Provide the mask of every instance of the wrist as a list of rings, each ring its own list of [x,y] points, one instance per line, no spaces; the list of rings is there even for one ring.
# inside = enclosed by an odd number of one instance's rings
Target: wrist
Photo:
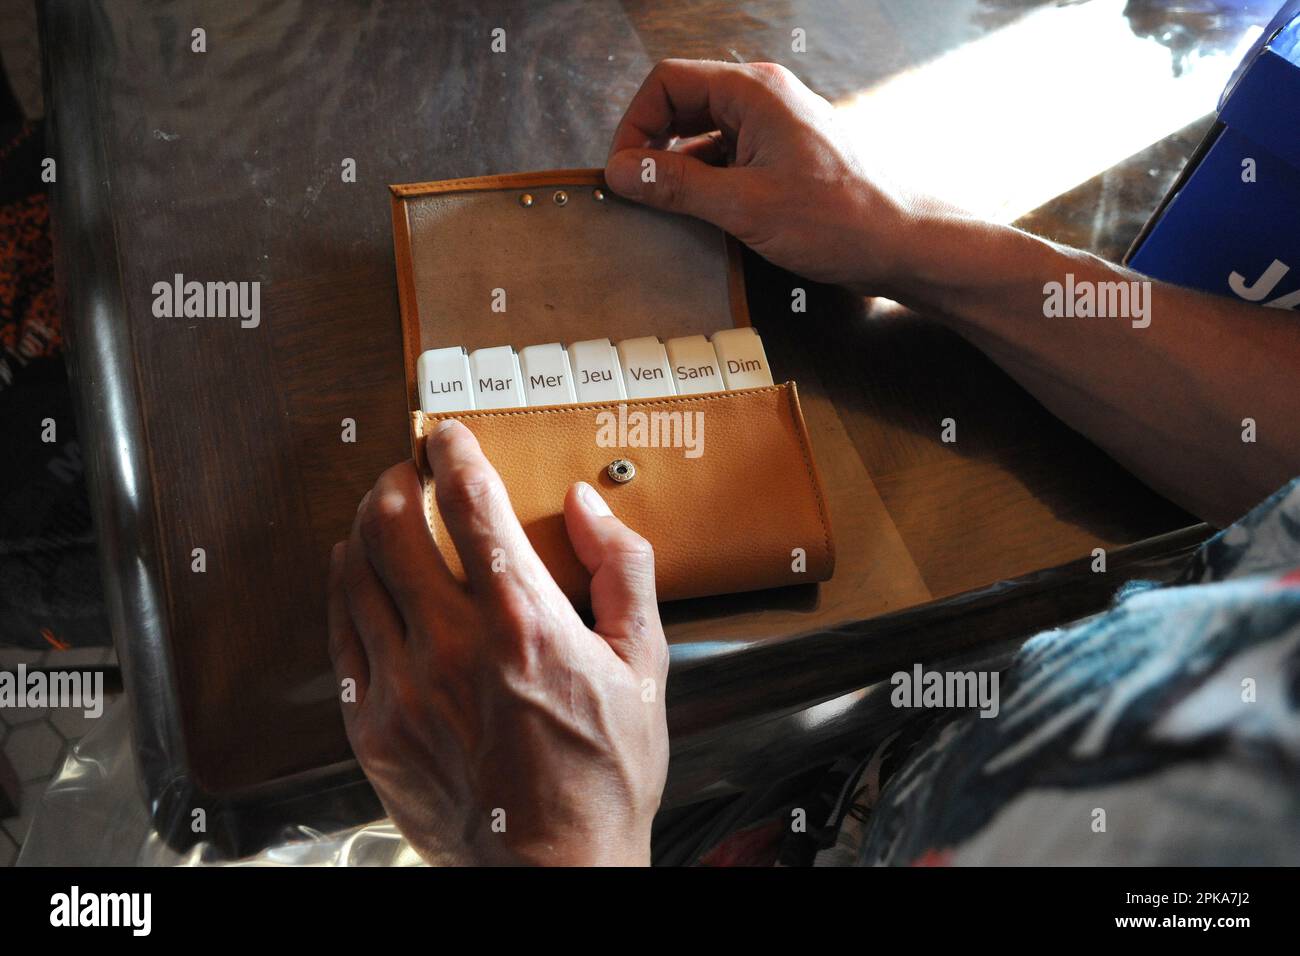
[[[651,831],[654,816],[630,810],[624,814],[599,814],[573,816],[563,820],[552,818],[544,825],[511,841],[510,850],[517,864],[535,866],[645,866],[650,864]]]
[[[919,197],[904,203],[896,226],[894,267],[880,293],[911,309],[956,326],[974,320],[985,302],[1006,301],[1009,294],[1026,288],[1051,269],[1048,260],[1060,253],[1049,243],[1013,227],[981,220],[931,197]]]
[[[643,835],[637,834],[624,837],[610,837],[606,835],[581,836],[567,835],[564,839],[551,842],[532,844],[516,847],[514,851],[518,864],[528,866],[577,867],[638,867],[650,865],[650,839],[648,831]]]

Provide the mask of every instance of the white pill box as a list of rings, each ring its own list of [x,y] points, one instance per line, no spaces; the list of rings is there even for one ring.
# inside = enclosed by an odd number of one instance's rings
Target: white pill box
[[[621,341],[616,346],[623,378],[624,386],[628,398],[650,398],[677,394],[664,344],[656,336],[643,336]]]
[[[600,402],[627,398],[617,351],[607,337],[572,343],[568,349],[569,364],[572,372],[578,402]]]
[[[479,348],[469,355],[470,370],[473,387],[474,405],[475,409],[515,408],[526,404],[518,356],[510,345]]]
[[[725,388],[714,346],[703,334],[670,339],[665,345],[677,395],[699,394],[720,391]]]
[[[560,343],[534,345],[526,347],[520,352],[520,365],[526,403],[533,406],[573,403],[577,401],[572,372],[567,352]]]
[[[729,390],[768,386],[773,385],[773,378],[761,338],[752,327],[724,329],[713,334],[710,341],[714,348],[724,385]]]
[[[425,351],[419,356],[417,364],[417,376],[421,410],[429,412],[453,412],[473,409],[475,405],[469,358],[463,347],[447,347]]]

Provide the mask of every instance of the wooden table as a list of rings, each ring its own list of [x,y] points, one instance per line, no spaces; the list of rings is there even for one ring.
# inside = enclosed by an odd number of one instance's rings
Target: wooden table
[[[670,55],[782,60],[830,99],[848,98],[1050,9],[1052,4],[748,2],[461,3],[430,8],[414,0],[303,8],[294,3],[161,5],[46,1],[42,13],[59,176],[54,193],[58,272],[117,646],[131,697],[142,773],[160,825],[183,844],[194,806],[209,810],[209,837],[248,850],[279,822],[343,823],[376,811],[344,740],[325,646],[324,587],[328,548],[348,530],[358,499],[385,467],[409,454],[386,184],[531,169],[599,165],[623,107],[655,59]],[[1205,531],[1056,420],[970,346],[914,316],[892,316],[839,290],[811,286],[807,319],[789,322],[789,287],[799,281],[750,257],[747,289],[755,322],[800,388],[836,523],[841,568],[828,586],[688,602],[664,608],[674,652],[668,711],[675,744],[668,798],[676,803],[788,771],[861,729],[847,703],[827,722],[813,717],[914,660],[1001,659],[1031,630],[1098,609],[1125,576],[1164,573]],[[1034,212],[1034,228],[1117,256],[1171,181],[1199,130],[1193,126]],[[154,317],[152,285],[180,273],[193,280],[260,281],[262,324]],[[1087,559],[1095,546],[1111,551],[1108,574],[1091,574]],[[990,104],[989,136],[1021,123]],[[941,442],[941,420],[958,420],[959,441]],[[507,53],[490,52],[491,29],[506,29]],[[790,53],[792,30],[806,30],[808,52]],[[206,30],[206,53],[191,52],[191,30]],[[356,420],[356,442],[340,441],[342,419]],[[356,183],[341,178],[344,160],[356,160]],[[194,572],[194,548],[203,548],[207,570]],[[1097,73],[1121,67],[1098,52]]]

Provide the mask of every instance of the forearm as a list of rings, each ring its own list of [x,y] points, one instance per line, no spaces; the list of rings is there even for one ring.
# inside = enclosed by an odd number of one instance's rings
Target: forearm
[[[1228,523],[1300,471],[1300,392],[1294,381],[1300,366],[1300,319],[1286,311],[1259,307],[1153,282],[1145,301],[1146,317],[1123,316],[1117,317],[1047,317],[1044,308],[1047,283],[1103,283],[1143,281],[1143,277],[1085,253],[1064,248],[1016,230],[941,212],[925,212],[909,230],[908,273],[890,293],[903,304],[943,321],[979,347],[1063,420],[1094,441],[1155,488],[1203,518],[1217,524]],[[1255,422],[1255,442],[1243,441],[1244,418]]]
[[[949,324],[980,347],[1053,411],[1159,490],[1209,521],[1231,521],[1300,470],[1300,400],[1293,381],[1300,364],[1300,325],[1293,314],[1152,284],[1147,327],[1135,328],[1129,318],[1048,317],[1044,312],[1044,285],[1072,277],[1087,284],[1142,281],[1140,277],[1082,253],[1054,246],[1015,230],[962,218],[890,188],[873,174],[829,105],[777,66],[664,61],[648,77],[616,132],[605,174],[612,190],[631,199],[712,222],[779,267],[820,282],[857,284],[867,294],[882,294]],[[666,131],[691,141],[712,127],[717,137],[676,151],[650,148]],[[1255,442],[1243,441],[1244,418],[1255,422]],[[647,161],[658,174],[644,181]]]

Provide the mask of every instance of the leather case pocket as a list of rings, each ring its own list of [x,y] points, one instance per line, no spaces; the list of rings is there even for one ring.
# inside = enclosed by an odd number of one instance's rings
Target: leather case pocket
[[[654,546],[658,598],[668,600],[828,580],[834,569],[834,553],[826,507],[793,382],[756,389],[618,402],[436,414],[412,412],[413,434],[421,440],[441,418],[456,418],[470,428],[502,477],[513,506],[533,546],[566,594],[580,602],[586,602],[590,578],[572,550],[563,519],[563,500],[571,483],[585,479],[601,492],[617,516]],[[463,579],[463,568],[439,515],[421,441],[415,455],[425,472],[425,510],[433,535],[453,572]],[[633,463],[635,476],[622,483],[612,480],[608,467],[619,458]]]

